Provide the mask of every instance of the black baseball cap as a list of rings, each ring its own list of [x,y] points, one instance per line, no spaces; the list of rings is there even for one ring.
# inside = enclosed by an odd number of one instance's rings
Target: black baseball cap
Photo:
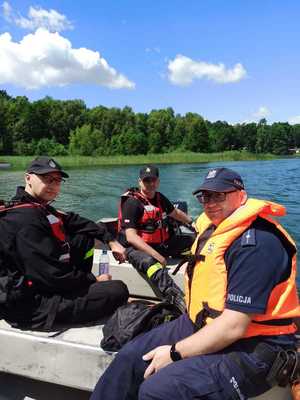
[[[141,180],[145,179],[146,178],[158,178],[159,176],[159,170],[156,166],[152,165],[148,165],[144,167],[140,170],[139,176]]]
[[[228,192],[235,190],[244,190],[244,184],[240,175],[236,172],[230,169],[226,168],[216,168],[210,170],[207,174],[202,185],[193,192],[193,195],[197,194],[203,191]]]
[[[26,172],[41,175],[53,172],[57,172],[61,174],[62,177],[67,178],[70,176],[63,170],[59,163],[57,163],[54,159],[44,156],[40,156],[42,157],[38,157],[32,161],[28,167]]]

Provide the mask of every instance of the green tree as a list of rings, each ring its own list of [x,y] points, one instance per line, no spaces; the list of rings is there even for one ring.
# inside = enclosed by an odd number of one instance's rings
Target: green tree
[[[40,155],[57,156],[67,155],[68,153],[65,147],[61,144],[56,142],[54,139],[43,138],[41,139],[35,143],[34,148],[34,152],[36,155]]]
[[[291,131],[293,140],[293,144],[292,147],[300,148],[300,124],[296,124],[291,127]]]
[[[67,145],[69,141],[70,132],[75,129],[82,126],[86,123],[87,117],[87,111],[85,103],[81,100],[70,100],[64,101],[54,100],[48,97],[48,106],[50,110],[49,121],[49,137],[50,137],[56,140],[56,142]]]
[[[216,152],[221,152],[227,150],[232,150],[235,146],[235,133],[233,127],[224,121],[217,121],[210,124],[209,131],[209,137],[210,147],[211,151]]]
[[[38,140],[42,138],[49,137],[50,135],[50,127],[49,123],[50,109],[48,103],[48,98],[36,101],[30,104],[25,113],[24,118],[24,137],[25,141],[29,141],[32,139]]]
[[[257,134],[257,127],[256,123],[244,123],[242,124],[238,124],[233,127],[234,131],[234,136],[232,139],[233,143],[232,144],[232,148],[237,149],[244,149],[251,152],[255,152],[256,148]]]
[[[26,142],[22,140],[20,140],[14,143],[14,154],[19,155],[23,155],[21,156],[28,155],[32,155],[36,154],[35,151],[37,141],[33,140],[29,142]]]
[[[16,143],[21,140],[25,140],[27,130],[26,126],[24,122],[24,118],[27,111],[30,106],[28,99],[24,96],[18,96],[15,98],[11,98],[7,103],[7,112],[6,116],[7,132],[10,138],[10,144],[9,148],[6,148],[6,154],[11,154],[15,151]]]
[[[183,142],[186,135],[186,127],[185,120],[181,115],[177,114],[175,118],[175,122],[174,127],[173,134],[170,140],[170,148],[171,150],[182,149],[184,148]]]
[[[71,154],[76,155],[82,155],[89,156],[97,154],[105,153],[106,143],[105,138],[102,132],[96,129],[93,130],[90,124],[86,124],[79,128],[77,128],[73,131],[71,131],[70,138],[69,150]]]
[[[0,98],[0,153],[3,154],[10,154],[11,150],[11,138],[9,134],[8,125],[8,102],[4,95],[3,94]]]
[[[261,153],[271,153],[272,151],[272,138],[270,126],[269,126],[265,124],[259,124],[257,128],[256,152]]]
[[[141,132],[143,135],[147,136],[148,130],[147,132],[147,127],[148,115],[145,113],[137,113],[135,117],[136,126],[136,130],[137,132]]]
[[[207,152],[209,144],[208,133],[207,127],[205,122],[203,118],[197,114],[193,113],[187,113],[184,119],[185,123],[185,128],[186,134],[183,141],[184,147],[188,150],[196,152]]]
[[[0,101],[3,100],[4,100],[8,101],[12,99],[12,97],[8,95],[8,93],[4,90],[0,90]]]
[[[290,134],[291,128],[290,130],[290,125],[287,123],[275,123],[271,125],[272,147],[272,152],[277,155],[285,155],[289,153]]]
[[[119,136],[123,139],[120,139],[122,147],[120,149],[120,154],[132,155],[141,154],[146,154],[147,152],[147,140],[144,134],[140,132],[135,131],[132,127],[125,132],[125,133]]]
[[[168,108],[165,110],[153,110],[151,111],[147,120],[148,141],[149,151],[151,153],[160,153],[168,151],[172,140],[173,133],[175,122],[174,112],[172,108]]]

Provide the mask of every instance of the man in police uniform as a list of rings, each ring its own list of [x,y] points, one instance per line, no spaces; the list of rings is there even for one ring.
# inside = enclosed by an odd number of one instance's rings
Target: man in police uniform
[[[66,213],[57,210],[49,204],[59,195],[62,182],[68,175],[55,160],[47,157],[39,157],[31,162],[25,174],[25,187],[18,187],[16,195],[11,203],[0,214],[0,316],[15,326],[50,329],[54,323],[82,323],[98,320],[104,316],[111,314],[121,305],[127,302],[128,292],[126,285],[120,281],[113,281],[108,273],[95,277],[91,272],[93,256],[94,240],[98,239],[108,244],[122,262],[125,258],[125,250],[108,232],[104,224],[97,224],[72,212]]]
[[[283,206],[263,200],[248,199],[240,174],[226,168],[217,168],[209,171],[203,183],[194,193],[205,210],[195,223],[199,232],[192,249],[193,255],[186,269],[186,289],[187,313],[175,320],[138,337],[123,348],[98,382],[91,400],[99,400],[107,398],[111,400],[155,400],[194,399],[217,400],[244,399],[257,396],[271,388],[267,376],[279,350],[294,347],[294,333],[296,329],[292,319],[300,314],[295,281],[296,271],[296,252],[295,245],[287,233],[272,217],[284,215],[285,210]]]
[[[185,251],[189,251],[194,239],[193,235],[179,236],[171,235],[169,231],[168,220],[168,216],[186,225],[192,224],[192,218],[171,203],[163,194],[157,191],[159,186],[159,171],[157,167],[153,165],[147,165],[140,170],[139,177],[139,189],[135,188],[129,189],[121,198],[121,211],[119,214],[119,227],[120,229],[119,240],[127,249],[126,253],[129,261],[151,285],[154,291],[159,298],[166,298],[171,293],[178,305],[183,304],[183,293],[177,286],[169,275],[166,268],[166,256],[180,257]]]

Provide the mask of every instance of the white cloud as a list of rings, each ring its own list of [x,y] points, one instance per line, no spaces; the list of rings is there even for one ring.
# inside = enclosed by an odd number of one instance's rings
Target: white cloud
[[[41,27],[45,28],[50,31],[57,32],[73,28],[72,24],[65,15],[61,14],[54,9],[46,10],[42,8],[38,7],[30,7],[26,18],[19,14],[15,13],[8,1],[4,1],[2,5],[3,13],[4,18],[9,22],[14,24],[24,29],[31,30],[35,30]]]
[[[226,68],[224,64],[213,64],[202,61],[195,61],[183,55],[177,55],[174,60],[169,61],[168,66],[169,76],[168,74],[169,79],[174,85],[187,86],[197,79],[209,79],[221,84],[237,82],[246,77],[246,71],[242,64],[238,63],[231,69]]]
[[[6,2],[3,2],[1,6],[3,10],[3,16],[7,21],[12,22],[11,19],[12,9],[9,3],[5,1]]]
[[[135,84],[111,67],[104,58],[102,58],[99,52],[90,50],[85,48],[72,48],[71,42],[57,33],[51,33],[40,27],[36,32],[25,36],[20,42],[13,42],[10,33],[5,33],[0,36],[0,84],[5,84],[9,83],[29,89],[37,89],[44,86],[62,86],[75,83],[80,84],[95,84],[117,89],[124,88],[130,89],[135,87]]]
[[[237,123],[245,124],[254,123],[258,123],[261,119],[266,118],[272,114],[269,108],[265,106],[260,106],[258,110],[255,112],[251,114],[249,114],[247,118]]]
[[[292,125],[296,124],[300,124],[300,115],[296,116],[294,116],[289,118],[288,122],[290,122],[288,123]]]
[[[161,51],[159,47],[149,48],[148,46],[145,50],[146,53],[155,53],[159,54]]]
[[[271,114],[270,110],[265,106],[261,106],[258,111],[253,114],[254,117],[258,119],[260,119],[265,118]]]

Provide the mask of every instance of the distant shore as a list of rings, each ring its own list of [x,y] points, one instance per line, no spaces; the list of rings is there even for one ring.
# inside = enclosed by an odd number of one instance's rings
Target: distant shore
[[[256,154],[245,151],[225,151],[227,152],[213,153],[196,153],[192,152],[176,153],[152,154],[132,156],[124,156],[120,155],[112,156],[90,157],[80,156],[54,156],[55,160],[62,164],[63,168],[79,168],[110,165],[132,165],[153,163],[154,164],[194,163],[202,163],[222,161],[240,161],[263,160],[269,160],[279,158],[271,154]],[[28,164],[35,156],[0,156],[0,163],[9,163],[11,166],[10,170],[25,170]]]

